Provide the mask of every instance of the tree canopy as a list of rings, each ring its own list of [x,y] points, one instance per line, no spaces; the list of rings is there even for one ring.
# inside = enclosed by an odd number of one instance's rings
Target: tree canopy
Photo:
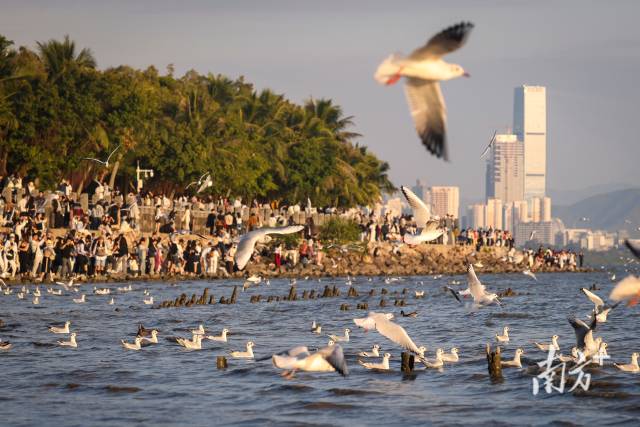
[[[96,60],[89,48],[78,49],[68,36],[62,41],[52,40],[37,43],[37,52],[24,47],[15,49],[12,42],[0,35],[0,175],[15,173],[39,181],[40,187],[53,187],[62,178],[69,178],[79,185],[95,177],[103,178],[112,171],[82,157],[106,158],[115,147],[120,146],[109,165],[129,181],[133,180],[137,161],[144,168],[153,168],[156,174],[144,186],[151,190],[182,193],[186,184],[209,172],[214,180],[210,192],[242,196],[247,200],[278,200],[291,203],[311,199],[317,205],[353,206],[377,201],[382,193],[394,190],[387,176],[389,166],[354,141],[361,135],[352,131],[353,117],[345,116],[341,108],[328,99],[311,99],[299,105],[267,89],[259,91],[241,77],[233,80],[225,76],[188,71],[183,77],[174,77],[172,66],[164,76],[153,67],[138,70],[124,65],[102,71],[96,68]]]

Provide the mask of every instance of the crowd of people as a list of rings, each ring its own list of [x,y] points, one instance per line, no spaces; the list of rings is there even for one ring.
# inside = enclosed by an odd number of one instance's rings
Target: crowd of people
[[[24,185],[21,179],[11,176],[0,180],[2,191],[0,198],[1,226],[12,231],[0,236],[0,274],[5,277],[26,276],[42,279],[46,276],[59,278],[81,275],[89,277],[117,273],[140,275],[154,274],[227,275],[234,271],[235,242],[242,233],[263,227],[272,227],[295,224],[296,214],[322,212],[350,218],[360,227],[360,240],[366,242],[402,242],[405,234],[418,232],[419,228],[411,216],[386,214],[378,216],[367,208],[357,209],[315,208],[297,205],[281,206],[277,203],[244,205],[241,198],[232,199],[181,195],[174,198],[149,192],[123,194],[96,180],[88,185],[90,200],[86,211],[73,195],[68,181],[63,180],[56,191],[45,196],[31,181]],[[319,238],[319,229],[308,214],[305,221],[304,235],[298,246],[283,242],[255,254],[257,258],[267,257],[278,270],[289,264],[322,264],[324,247]],[[479,250],[483,247],[506,247],[514,251],[514,238],[508,231],[489,229],[460,229],[456,218],[449,215],[437,219],[442,235],[433,244],[456,245],[470,245]],[[576,266],[575,252],[546,250],[528,253],[527,263],[533,268],[545,264],[567,268]],[[185,235],[194,231],[193,210],[207,213],[205,226],[198,238],[186,239]],[[153,209],[153,230],[144,234],[140,232],[141,206]],[[271,212],[266,219],[257,212],[266,206]],[[247,218],[240,213],[247,208],[251,211]],[[54,233],[51,229],[66,230]],[[578,261],[582,267],[582,255]]]

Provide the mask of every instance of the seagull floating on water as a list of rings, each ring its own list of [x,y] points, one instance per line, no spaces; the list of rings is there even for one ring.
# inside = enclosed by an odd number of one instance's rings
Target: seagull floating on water
[[[379,351],[380,347],[378,344],[374,344],[372,348],[371,352],[362,352],[358,353],[358,356],[363,357],[379,357]]]
[[[194,334],[192,337],[192,341],[184,338],[178,338],[177,337],[176,342],[183,347],[190,350],[201,350],[202,348],[201,344],[203,336]]]
[[[154,304],[154,299],[152,295],[151,297],[143,299],[143,303],[146,305],[150,305]]]
[[[56,334],[67,334],[70,332],[69,328],[71,323],[70,321],[66,321],[63,327],[59,327],[53,326],[49,327],[49,331]]]
[[[438,348],[436,351],[436,355],[435,359],[431,360],[426,359],[423,357],[419,358],[426,367],[430,369],[436,369],[441,368],[444,366],[444,362],[443,358],[444,352],[442,348]]]
[[[152,329],[150,335],[151,333],[151,337],[140,337],[142,341],[140,342],[143,342],[151,344],[158,344],[158,337],[157,339],[158,331],[154,329]]]
[[[345,328],[343,336],[332,335],[328,335],[330,339],[337,343],[338,342],[349,342],[349,333],[352,331],[348,328]]]
[[[223,342],[227,342],[227,335],[229,331],[227,328],[224,328],[219,336],[213,336],[209,335],[204,338],[211,340],[212,341]]]
[[[312,323],[311,330],[312,333],[317,334],[321,334],[322,326],[316,323],[315,319]]]
[[[640,372],[640,367],[638,363],[638,359],[639,355],[636,351],[631,356],[631,362],[628,364],[615,364],[614,362],[614,366],[618,369],[622,371],[629,372]]]
[[[559,351],[560,349],[558,343],[559,336],[557,335],[553,335],[551,339],[551,343],[542,343],[534,342],[534,345],[540,350],[544,351],[548,351],[552,347],[556,350],[554,351]]]
[[[448,161],[448,152],[446,138],[446,109],[440,87],[439,82],[462,76],[470,76],[460,65],[446,63],[441,57],[458,49],[464,45],[474,24],[462,22],[446,29],[435,35],[422,47],[415,50],[407,57],[393,55],[386,59],[376,70],[375,79],[382,84],[390,85],[396,82],[402,77],[406,77],[405,92],[418,135],[428,151],[437,157]]]
[[[524,350],[521,348],[517,348],[515,352],[514,357],[512,360],[505,361],[501,361],[501,366],[504,367],[511,367],[522,368],[521,359],[522,354],[524,354]]]
[[[453,347],[450,351],[450,354],[444,353],[443,352],[442,359],[445,362],[458,362],[459,360],[459,350],[457,347]]]
[[[236,358],[254,358],[253,348],[254,344],[252,341],[248,341],[246,345],[246,351],[234,351],[230,352],[230,356]]]
[[[389,363],[389,359],[391,358],[391,354],[389,353],[385,353],[383,357],[381,362],[377,363],[373,362],[364,362],[359,360],[358,362],[359,364],[367,369],[374,370],[390,370]]]
[[[134,343],[128,343],[123,340],[121,340],[122,345],[125,349],[130,350],[140,350],[141,348],[141,344],[142,338],[140,337],[136,337],[134,341]]]
[[[85,294],[81,294],[81,297],[79,298],[74,298],[73,301],[75,303],[85,303],[86,301],[86,299]]]
[[[506,326],[503,329],[503,334],[501,335],[495,334],[496,341],[504,343],[509,342],[509,338],[508,331],[509,333],[509,328],[510,327]]]
[[[77,348],[76,333],[74,332],[70,334],[69,339],[68,341],[57,341],[58,345],[65,347],[68,347]]]

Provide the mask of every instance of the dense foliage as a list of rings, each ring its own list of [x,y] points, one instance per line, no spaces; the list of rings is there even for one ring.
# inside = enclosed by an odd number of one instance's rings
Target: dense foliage
[[[320,230],[320,238],[325,241],[329,241],[337,243],[346,243],[360,240],[361,228],[355,221],[347,219],[337,218],[333,218],[323,225]]]
[[[24,47],[14,49],[11,42],[0,35],[0,174],[16,173],[39,181],[41,187],[52,187],[62,178],[71,178],[76,188],[95,177],[106,178],[118,175],[117,185],[125,186],[133,180],[136,163],[155,170],[155,177],[145,184],[145,188],[180,193],[185,185],[209,170],[214,178],[211,192],[241,196],[248,200],[303,202],[309,197],[315,205],[351,206],[376,201],[382,193],[394,189],[387,176],[388,165],[352,141],[360,135],[349,131],[353,121],[328,99],[310,100],[303,105],[298,105],[269,90],[257,91],[241,77],[235,80],[219,75],[203,75],[191,70],[178,79],[169,67],[167,75],[162,75],[153,67],[142,70],[121,66],[100,71],[90,50],[84,49],[78,52],[72,40],[40,42],[36,53]],[[82,157],[105,158],[119,144],[119,148],[107,169]]]

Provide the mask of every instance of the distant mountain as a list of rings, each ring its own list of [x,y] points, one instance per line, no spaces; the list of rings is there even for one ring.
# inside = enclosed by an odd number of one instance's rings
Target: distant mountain
[[[620,190],[633,188],[637,186],[625,183],[610,183],[608,184],[601,184],[575,190],[560,190],[549,188],[546,193],[552,200],[552,204],[561,203],[566,206],[579,202],[590,197]]]
[[[640,188],[632,188],[595,195],[567,206],[554,205],[552,211],[553,217],[559,217],[567,228],[587,228],[614,231],[625,229],[629,231],[633,236],[637,236],[640,225]],[[581,218],[588,218],[586,222]]]

